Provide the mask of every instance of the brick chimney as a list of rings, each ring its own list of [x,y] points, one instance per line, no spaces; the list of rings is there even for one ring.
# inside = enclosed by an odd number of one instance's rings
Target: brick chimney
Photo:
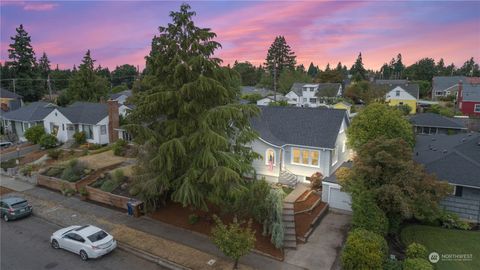
[[[460,80],[458,83],[458,87],[457,100],[458,106],[460,110],[462,109],[463,93],[462,94],[463,86],[463,82]]]
[[[113,100],[109,100],[107,101],[108,111],[108,115],[109,123],[108,121],[109,142],[112,143],[119,139],[118,138],[118,131],[114,129],[119,129],[119,105],[117,101]]]

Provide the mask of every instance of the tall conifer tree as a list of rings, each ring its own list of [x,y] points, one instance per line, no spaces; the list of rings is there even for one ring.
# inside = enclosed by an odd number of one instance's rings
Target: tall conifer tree
[[[139,194],[149,208],[155,207],[158,203],[169,198],[186,206],[206,209],[208,201],[221,205],[243,188],[243,174],[252,172],[251,162],[256,156],[246,144],[255,138],[255,134],[249,125],[250,118],[259,112],[253,105],[243,105],[238,103],[240,79],[237,72],[220,66],[221,60],[213,57],[214,51],[222,45],[213,40],[217,36],[207,28],[198,28],[192,19],[195,15],[188,4],[182,4],[179,11],[170,13],[172,22],[165,26],[159,27],[159,35],[153,38],[151,51],[147,58],[146,73],[142,81],[142,91],[135,95],[136,109],[130,114],[131,125],[126,127],[134,136],[140,147],[139,162],[132,192]]]

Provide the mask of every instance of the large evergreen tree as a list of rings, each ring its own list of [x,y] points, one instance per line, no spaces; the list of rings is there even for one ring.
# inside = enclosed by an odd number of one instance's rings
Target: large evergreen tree
[[[398,79],[403,78],[403,74],[405,70],[405,66],[402,61],[402,55],[399,53],[397,56],[395,63],[393,65],[393,70],[395,78]]]
[[[69,86],[67,95],[70,101],[83,101],[98,102],[102,97],[106,97],[109,88],[109,84],[107,80],[101,76],[97,75],[94,65],[95,60],[92,59],[90,52],[88,49],[77,71],[74,73],[73,78]]]
[[[294,52],[293,52],[283,36],[277,36],[274,41],[271,45],[268,51],[266,59],[265,66],[267,70],[272,78],[276,73],[277,81],[278,83],[279,74],[281,74],[284,69],[291,69],[291,70],[295,69],[296,63],[296,57]]]
[[[39,60],[38,66],[40,74],[41,77],[46,79],[50,73],[51,69],[50,66],[50,62],[45,52],[43,52],[43,54],[41,58]]]
[[[44,94],[43,90],[42,83],[39,79],[36,60],[35,53],[31,44],[31,38],[21,24],[16,30],[16,35],[11,38],[12,42],[9,46],[8,52],[9,54],[9,60],[6,65],[11,71],[12,79],[15,79],[15,87],[12,86],[17,93],[23,96],[24,100],[29,101],[36,101]]]
[[[477,63],[475,63],[475,61],[473,57],[472,57],[464,63],[462,67],[458,70],[459,74],[459,75],[470,76],[480,76],[480,71],[479,64]]]
[[[361,52],[360,52],[357,58],[357,59],[351,69],[350,71],[355,81],[366,80],[367,78],[367,71],[364,67],[362,56]]]
[[[319,72],[318,67],[314,66],[313,62],[311,62],[308,69],[307,74],[313,78],[317,76],[318,72]]]
[[[249,125],[249,119],[259,111],[255,106],[235,103],[239,95],[240,78],[237,73],[228,68],[220,66],[221,60],[213,57],[214,51],[222,45],[213,40],[217,36],[207,28],[198,28],[192,19],[195,14],[188,4],[181,4],[180,11],[169,13],[172,20],[166,27],[159,27],[159,35],[153,38],[151,52],[146,58],[147,62],[146,73],[142,81],[142,89],[135,97],[136,108],[130,115],[133,125],[126,127],[134,136],[140,147],[139,162],[132,192],[137,193],[145,202],[150,210],[160,202],[169,198],[182,204],[205,209],[208,201],[221,205],[239,191],[244,189],[243,175],[252,171],[251,162],[256,156],[246,144],[256,137]]]

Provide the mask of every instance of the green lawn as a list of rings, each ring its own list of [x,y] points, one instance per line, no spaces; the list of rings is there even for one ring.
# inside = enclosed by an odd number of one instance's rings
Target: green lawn
[[[417,242],[426,246],[429,252],[436,252],[440,254],[472,254],[474,258],[470,261],[464,262],[438,261],[435,265],[435,269],[443,270],[452,269],[480,269],[480,232],[476,231],[469,231],[451,230],[438,227],[419,225],[410,225],[403,229],[401,233],[401,239],[403,243],[407,245],[413,242]]]

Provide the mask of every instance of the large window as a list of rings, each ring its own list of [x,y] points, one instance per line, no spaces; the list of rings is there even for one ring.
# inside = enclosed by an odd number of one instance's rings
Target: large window
[[[475,112],[476,112],[480,113],[480,104],[475,104],[474,111]]]
[[[105,135],[107,133],[107,129],[106,125],[101,125],[100,127],[100,131],[101,135]]]
[[[93,139],[93,126],[91,125],[82,125],[83,132],[85,133],[86,137],[86,139]]]
[[[319,151],[317,150],[309,150],[305,149],[293,148],[292,153],[292,163],[295,164],[313,166],[318,166],[319,164]]]
[[[317,99],[315,98],[311,98],[309,99],[310,103],[316,103],[317,101]]]

